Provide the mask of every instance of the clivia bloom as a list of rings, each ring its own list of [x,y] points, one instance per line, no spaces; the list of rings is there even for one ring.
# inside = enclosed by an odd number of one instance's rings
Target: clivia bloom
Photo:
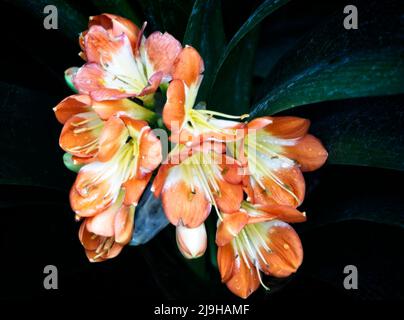
[[[219,223],[216,236],[216,242],[219,248],[217,256],[220,274],[222,280],[232,292],[242,298],[246,298],[258,288],[260,284],[266,289],[270,290],[262,281],[261,272],[276,277],[286,277],[295,272],[302,263],[303,255],[302,245],[297,234],[287,222],[301,222],[306,220],[305,214],[289,206],[273,205],[255,205],[243,201],[240,211],[223,215],[223,221]]]
[[[241,177],[237,175],[238,164],[235,160],[223,154],[223,144],[213,144],[208,142],[201,145],[190,148],[183,145],[172,151],[167,161],[161,165],[152,187],[155,197],[161,196],[164,211],[169,221],[176,226],[184,226],[188,228],[195,228],[201,225],[208,216],[213,205],[219,215],[219,211],[231,212],[239,209],[243,196],[243,191],[241,183]]]
[[[160,163],[162,158],[160,142],[146,122],[125,117],[117,117],[113,116],[106,122],[99,139],[99,149],[96,160],[82,167],[71,190],[70,197],[72,208],[78,216],[86,217],[95,215],[114,202],[118,196],[122,186],[126,189],[124,203],[128,205],[136,205],[138,200],[149,180],[152,172]]]
[[[202,58],[196,50],[192,47],[186,46],[179,55],[174,63],[172,75],[173,81],[170,82],[167,92],[167,101],[163,110],[163,120],[165,125],[171,132],[171,141],[178,143],[186,143],[189,145],[199,144],[205,141],[233,141],[239,138],[238,133],[243,131],[237,129],[243,128],[244,124],[239,122],[213,118],[217,116],[230,119],[243,119],[249,115],[233,116],[210,110],[196,109],[194,107],[199,88],[203,77],[204,65]]]
[[[86,227],[81,232],[81,238],[88,231],[94,234],[113,239],[115,243],[122,245],[127,243],[127,237],[122,235],[117,231],[122,229],[122,221],[126,221],[125,226],[129,223],[133,226],[133,218],[134,210],[151,176],[153,170],[157,168],[162,159],[161,143],[151,130],[146,122],[123,116],[112,116],[105,124],[99,139],[99,149],[96,160],[83,166],[80,170],[70,193],[70,200],[72,208],[75,212],[78,219],[84,217],[86,222],[82,222]],[[87,242],[82,240],[83,244],[87,251],[92,250],[86,247]],[[103,227],[108,228],[109,232],[102,232]],[[93,228],[99,221],[98,228]],[[92,261],[97,261],[93,256]],[[116,237],[122,240],[117,241]]]
[[[140,98],[146,106],[153,103],[153,94],[162,83],[167,83],[171,78],[172,64],[182,50],[182,46],[174,37],[167,33],[154,32],[146,39],[143,35],[144,27],[141,31],[129,20],[111,15],[104,15],[93,17],[90,21],[88,30],[83,33],[80,41],[83,51],[83,56],[88,62],[79,69],[73,79],[74,85],[81,94],[88,94],[96,101],[113,100],[130,97]]]
[[[93,101],[89,95],[74,94],[61,101],[54,109],[57,120],[64,125],[60,136],[59,143],[62,149],[72,155],[74,164],[84,164],[92,161],[97,157],[99,146],[99,138],[104,127],[104,123],[113,115],[125,115],[136,119],[148,121],[154,121],[155,117],[155,113],[147,109],[128,99],[115,100],[111,101]]]
[[[246,191],[251,202],[265,204],[273,204],[290,205],[296,208],[303,202],[305,191],[305,182],[301,172],[316,170],[323,165],[327,158],[328,154],[319,140],[313,136],[307,133],[310,125],[309,120],[295,117],[263,117],[255,119],[248,123],[245,138],[235,146],[235,157],[243,163],[247,170],[247,174],[245,179]]]
[[[122,189],[116,201],[104,211],[94,216],[85,218],[82,223],[79,230],[79,238],[85,250],[88,259],[92,262],[98,262],[115,257],[120,253],[123,247],[131,241],[134,225],[134,220],[135,206],[131,205],[125,205],[123,202],[125,191]]]

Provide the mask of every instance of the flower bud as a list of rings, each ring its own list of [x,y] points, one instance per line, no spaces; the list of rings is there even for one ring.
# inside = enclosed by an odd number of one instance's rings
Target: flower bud
[[[206,225],[202,224],[195,228],[189,228],[182,226],[176,226],[176,238],[178,247],[184,257],[188,259],[192,259],[197,258],[201,256],[205,253],[207,245],[207,236],[205,226]]]

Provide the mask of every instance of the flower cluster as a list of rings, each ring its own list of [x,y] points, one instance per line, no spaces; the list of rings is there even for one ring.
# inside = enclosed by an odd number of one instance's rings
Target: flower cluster
[[[155,169],[159,168],[151,186],[154,195],[161,198],[163,209],[169,221],[176,226],[177,246],[186,258],[197,258],[204,254],[207,246],[207,236],[204,222],[213,210],[218,218],[216,241],[218,248],[218,264],[222,280],[234,294],[246,298],[261,285],[267,288],[262,279],[262,273],[276,277],[285,277],[296,271],[302,262],[303,252],[299,237],[288,223],[304,222],[306,214],[296,209],[303,201],[305,194],[305,182],[301,171],[314,171],[325,163],[328,154],[319,140],[308,133],[310,122],[305,119],[294,117],[262,117],[246,122],[248,115],[234,116],[207,109],[197,98],[204,71],[204,61],[192,46],[183,46],[168,33],[155,32],[145,39],[143,31],[126,19],[108,14],[90,18],[89,29],[80,35],[81,56],[86,62],[81,68],[67,70],[78,93],[63,100],[55,109],[57,119],[64,125],[60,138],[60,146],[71,155],[73,163],[82,165],[70,194],[71,205],[78,219],[82,219],[79,236],[90,261],[101,261],[116,256],[130,240],[133,232],[135,208]],[[170,133],[170,141],[174,146],[163,160],[161,143],[150,127],[160,116],[153,111],[156,90],[167,91],[162,114],[163,123]]]

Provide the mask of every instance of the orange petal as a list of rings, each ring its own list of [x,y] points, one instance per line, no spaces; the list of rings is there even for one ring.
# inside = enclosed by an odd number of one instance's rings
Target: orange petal
[[[90,27],[84,38],[85,52],[88,62],[93,62],[97,63],[101,65],[110,63],[115,55],[125,46],[130,46],[130,43],[126,35],[122,34],[118,36],[112,37],[104,28],[100,26],[95,25]]]
[[[136,206],[148,183],[151,177],[152,173],[150,173],[141,178],[134,177],[130,179],[123,184],[123,187],[126,191],[125,195],[124,204],[127,206],[131,205]]]
[[[134,219],[134,211],[135,213],[134,207],[123,205],[119,210],[115,217],[114,228],[115,240],[117,243],[125,245],[130,242],[133,233]]]
[[[81,243],[86,250],[96,250],[99,244],[99,240],[98,237],[90,233],[87,229],[86,225],[88,220],[84,219],[80,226],[79,231],[79,238]]]
[[[192,259],[200,257],[205,253],[207,246],[207,237],[205,225],[203,223],[195,228],[189,228],[179,225],[176,228],[176,237],[177,245],[180,251],[184,257],[188,259]]]
[[[64,124],[68,119],[77,114],[91,111],[91,98],[87,95],[74,94],[68,97],[63,100],[53,109],[55,113],[57,119],[60,123]]]
[[[97,175],[98,177],[100,171],[88,169],[90,167],[94,164],[98,166],[99,163],[94,162],[86,166],[82,167],[70,192],[70,201],[72,209],[77,213],[75,214],[85,217],[92,216],[102,211],[111,204],[112,201],[117,197],[119,190],[111,190],[111,181],[105,180],[96,181]]]
[[[254,205],[255,209],[258,210],[259,214],[249,216],[249,223],[256,223],[273,220],[279,220],[292,223],[302,222],[306,221],[306,214],[303,212],[301,212],[294,208],[289,206],[279,205]]]
[[[272,117],[266,116],[268,117],[261,117],[251,120],[247,125],[248,130],[252,130],[251,132],[253,132],[253,130],[257,130],[261,129],[273,123]]]
[[[238,296],[245,299],[252,293],[257,290],[260,284],[256,268],[255,269],[251,262],[249,262],[251,267],[250,270],[240,255],[234,259],[233,272],[232,276],[226,283],[229,290]]]
[[[96,25],[102,26],[103,28],[108,30],[114,37],[118,36],[124,33],[129,39],[133,49],[135,49],[138,42],[138,38],[140,34],[139,28],[129,20],[125,18],[111,14],[104,14],[106,13],[100,15],[94,16],[90,18],[89,27]]]
[[[79,69],[76,74],[73,80],[74,85],[81,94],[89,94],[91,98],[97,101],[110,100],[116,100],[126,98],[134,95],[123,91],[115,89],[112,89],[105,87],[106,80],[104,79],[108,76],[104,70],[96,63],[87,63]]]
[[[165,125],[169,130],[174,131],[172,130],[178,131],[182,128],[183,122],[185,118],[185,90],[183,82],[179,80],[173,80],[169,85],[167,92],[167,100],[163,110],[163,120]]]
[[[168,219],[172,224],[177,225],[181,222],[185,227],[192,228],[197,227],[205,221],[211,210],[211,205],[204,193],[199,187],[195,186],[193,191],[190,185],[183,181],[180,177],[176,177],[177,173],[171,170],[166,180],[166,182],[162,192],[162,202],[164,211]]]
[[[265,129],[268,133],[278,138],[285,139],[293,139],[300,138],[307,134],[310,125],[310,121],[306,119],[297,117],[286,116],[284,117],[271,117],[272,123],[266,126]]]
[[[220,270],[221,280],[223,282],[227,282],[230,278],[232,275],[234,260],[235,259],[234,252],[233,248],[231,244],[227,244],[227,245],[218,247],[217,257],[219,272]]]
[[[145,46],[147,55],[152,66],[154,71],[162,71],[164,75],[170,74],[174,62],[178,55],[182,51],[182,46],[180,42],[173,37],[173,36],[166,32],[163,34],[160,32],[154,32],[149,36],[145,42]]]
[[[106,237],[113,237],[115,234],[114,230],[115,222],[115,218],[122,206],[122,196],[105,210],[92,217],[88,218],[87,225],[87,229],[91,232],[98,235]]]
[[[155,73],[148,79],[148,84],[143,88],[141,92],[136,95],[137,97],[141,97],[152,94],[157,90],[159,86],[162,81],[164,75],[163,72],[159,71]]]
[[[261,182],[265,187],[265,191],[253,180],[251,185],[254,191],[254,198],[252,202],[262,204],[267,204],[269,205],[274,204],[287,205],[295,207],[299,206],[303,201],[305,194],[305,183],[304,178],[299,168],[292,166],[294,167],[274,170],[273,175],[281,182],[277,183],[272,177],[262,177]]]
[[[125,115],[131,117],[135,119],[147,120],[151,116],[152,112],[149,111],[133,101],[128,99],[122,99],[120,100],[94,101],[92,105],[93,106],[93,110],[97,113],[100,118],[104,120],[108,120],[112,116],[118,116]]]
[[[238,235],[238,234],[244,227],[248,222],[248,214],[245,212],[239,211],[234,213],[226,214],[222,214],[223,220],[219,225],[217,229],[216,238],[216,244],[219,246],[224,246],[228,244],[232,239]]]
[[[164,184],[169,173],[169,169],[173,166],[169,164],[164,164],[160,166],[160,167],[157,174],[154,179],[153,182],[151,189],[155,197],[159,197],[161,193],[164,186]]]
[[[109,161],[126,142],[129,133],[124,122],[120,118],[116,117],[111,117],[105,124],[103,129],[100,135],[99,142],[99,151],[97,155],[98,160],[102,162]]]
[[[243,175],[243,171],[240,165],[236,160],[231,157],[224,155],[223,154],[220,166],[222,171],[221,170],[221,174],[226,181],[232,184],[240,184],[242,181],[244,176]]]
[[[231,213],[235,211],[239,210],[241,203],[243,199],[243,189],[241,184],[235,185],[237,184],[232,184],[224,180],[218,179],[216,181],[219,187],[220,193],[217,195],[215,195],[215,200],[220,210],[226,213]]]
[[[140,152],[140,165],[139,169],[141,174],[147,174],[151,172],[157,168],[160,164],[162,160],[162,146],[160,141],[150,129],[149,130],[145,130],[140,139],[139,154]]]
[[[186,46],[181,52],[178,56],[174,64],[172,75],[172,79],[179,79],[184,81],[189,88],[193,85],[198,85],[202,78],[201,74],[203,73],[204,69],[204,64],[202,59],[198,52],[194,48],[190,46]]]
[[[294,146],[283,146],[282,149],[284,155],[291,159],[296,161],[300,164],[302,172],[313,171],[317,169],[323,165],[327,159],[328,154],[320,140],[313,136],[309,134],[298,140]]]
[[[70,153],[75,156],[87,158],[93,156],[98,150],[98,141],[103,125],[103,123],[94,112],[87,112],[85,113],[81,113],[71,117],[66,121],[63,128],[59,139],[59,143],[62,149]]]
[[[268,235],[267,244],[271,250],[270,254],[263,249],[262,252],[269,265],[262,266],[265,273],[277,277],[286,277],[297,271],[303,260],[303,251],[301,242],[299,237],[292,227],[281,221],[274,221],[267,223]]]

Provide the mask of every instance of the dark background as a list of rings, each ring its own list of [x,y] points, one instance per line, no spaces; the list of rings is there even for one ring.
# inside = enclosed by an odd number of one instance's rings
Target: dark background
[[[78,44],[59,30],[44,30],[42,22],[44,2],[38,1],[32,6],[24,6],[18,1],[3,1],[0,8],[3,15],[1,23],[2,36],[0,93],[1,107],[0,152],[2,160],[0,194],[0,299],[67,298],[78,300],[120,297],[156,301],[175,299],[197,301],[219,299],[242,302],[221,285],[218,272],[205,260],[191,264],[183,260],[177,252],[172,227],[167,228],[146,245],[125,248],[118,258],[98,264],[88,263],[77,236],[78,227],[68,203],[68,192],[75,175],[64,167],[58,141],[61,126],[55,118],[51,108],[71,92],[64,83],[63,72],[68,67],[81,64]],[[378,168],[335,165],[326,165],[317,172],[306,175],[308,191],[302,210],[307,210],[309,221],[303,225],[295,226],[302,239],[305,255],[304,263],[296,275],[286,280],[265,279],[273,289],[269,294],[260,289],[248,302],[265,300],[276,302],[300,301],[359,302],[363,300],[390,300],[403,299],[403,199],[403,172]],[[287,51],[307,32],[313,29],[331,14],[342,11],[345,5],[358,3],[351,1],[293,1],[265,20],[261,27],[257,49],[253,91],[258,87],[280,56]],[[223,11],[226,34],[230,38],[261,1],[236,1],[223,0]],[[43,287],[43,268],[49,264],[57,266],[59,273],[59,289],[46,291]],[[345,290],[343,286],[343,267],[353,264],[359,270],[359,290]],[[370,101],[402,103],[402,96],[354,99],[340,102],[322,102],[330,106],[334,104],[346,108],[353,104],[366,104]],[[68,2],[84,16],[94,15],[100,13],[92,1]],[[177,30],[168,30],[181,39],[191,7],[185,6],[184,19],[178,21]],[[134,8],[142,14],[143,8],[135,1],[131,1]],[[311,113],[313,126],[322,113]],[[305,114],[303,107],[287,114]],[[360,205],[362,212],[358,215],[350,211]],[[359,18],[362,6],[366,6],[366,2],[359,2]],[[200,269],[207,271],[203,277],[197,275]],[[70,27],[59,23],[60,30]],[[154,30],[151,20],[150,30]]]

